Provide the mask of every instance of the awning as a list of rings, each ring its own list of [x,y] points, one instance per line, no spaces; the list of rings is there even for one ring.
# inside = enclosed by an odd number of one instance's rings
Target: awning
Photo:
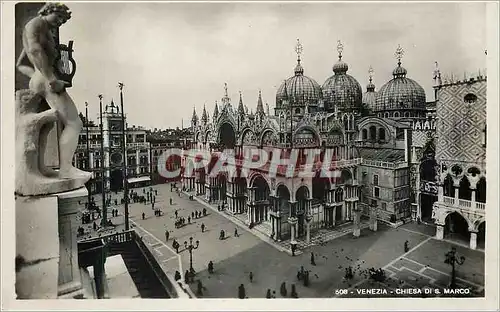
[[[136,183],[141,182],[150,181],[150,177],[148,176],[144,176],[142,177],[130,178],[127,180],[129,184],[130,183]]]

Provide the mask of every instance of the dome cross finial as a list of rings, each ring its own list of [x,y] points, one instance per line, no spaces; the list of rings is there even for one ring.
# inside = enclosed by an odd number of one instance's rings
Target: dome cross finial
[[[404,51],[400,44],[399,43],[395,53],[395,56],[398,61],[398,66],[402,65],[401,64],[401,60],[404,54]]]
[[[297,61],[299,65],[301,61],[301,56],[303,51],[303,47],[302,44],[301,44],[299,39],[297,39],[297,43],[295,47],[295,51],[297,55]]]
[[[342,58],[342,54],[344,49],[344,46],[340,40],[338,40],[337,43],[337,49],[339,58],[339,62]]]
[[[224,83],[224,88],[225,96],[227,99],[228,95],[228,92],[227,83]]]
[[[371,85],[373,77],[374,70],[372,66],[370,66],[368,71],[369,75],[369,81]]]

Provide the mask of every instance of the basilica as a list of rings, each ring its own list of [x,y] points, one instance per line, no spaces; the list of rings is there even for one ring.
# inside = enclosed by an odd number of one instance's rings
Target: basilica
[[[271,175],[269,163],[244,176],[238,175],[241,163],[237,161],[230,172],[212,173],[213,166],[198,169],[192,164],[198,160],[188,156],[182,160],[182,187],[204,201],[225,207],[224,212],[238,217],[278,242],[309,243],[313,237],[348,227],[356,237],[364,226],[376,231],[378,221],[397,226],[410,221],[425,222],[436,226],[436,237],[440,239],[463,235],[469,239],[471,248],[477,248],[477,233],[482,231],[479,240],[484,242],[485,185],[486,77],[480,75],[462,80],[442,78],[437,63],[434,76],[436,101],[426,101],[425,91],[411,76],[402,65],[403,50],[399,45],[396,52],[397,62],[392,71],[393,78],[376,90],[370,69],[369,83],[364,90],[358,81],[348,73],[349,67],[343,56],[343,44],[338,42],[338,60],[333,66],[333,74],[322,84],[307,76],[301,59],[302,45],[296,41],[297,62],[292,76],[283,81],[277,91],[273,111],[263,101],[261,93],[256,94],[256,110],[249,110],[240,92],[238,104],[232,103],[227,91],[227,83],[220,105],[217,101],[211,117],[204,106],[200,119],[194,110],[192,118],[193,142],[192,147],[210,152],[214,158],[224,157],[225,151],[231,150],[238,161],[252,148],[260,148],[272,155],[278,148],[282,158],[287,158],[293,150],[298,151],[296,166],[290,170],[280,170]],[[321,152],[314,157],[314,162],[329,161],[333,176],[326,178],[321,174],[322,166],[311,166],[307,160],[313,149]],[[313,177],[303,177],[298,173],[303,170],[314,171]],[[333,155],[329,160],[323,159],[326,151]],[[460,130],[455,130],[455,123],[460,123]],[[458,111],[453,107],[464,107]]]

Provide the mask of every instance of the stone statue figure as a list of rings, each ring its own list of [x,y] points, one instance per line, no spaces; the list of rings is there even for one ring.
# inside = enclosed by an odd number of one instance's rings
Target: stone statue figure
[[[29,89],[16,91],[16,193],[23,195],[37,195],[55,193],[67,191],[81,187],[90,179],[91,173],[80,170],[72,166],[72,159],[78,143],[78,137],[83,125],[78,113],[76,106],[66,91],[68,83],[58,78],[56,68],[58,53],[53,31],[70,19],[71,13],[66,5],[58,3],[46,3],[35,17],[26,24],[22,34],[23,49],[17,63],[17,69],[22,73],[30,78]],[[59,171],[45,167],[43,155],[45,151],[48,131],[56,120],[64,124],[59,139]],[[43,98],[52,109],[39,113]]]

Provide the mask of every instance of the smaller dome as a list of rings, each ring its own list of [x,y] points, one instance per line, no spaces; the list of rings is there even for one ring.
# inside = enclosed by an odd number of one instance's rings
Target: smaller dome
[[[347,72],[349,68],[347,63],[341,60],[339,60],[335,65],[334,63],[333,69],[334,73],[338,74],[342,73],[346,73]]]
[[[393,71],[393,75],[395,78],[398,77],[402,77],[406,76],[407,72],[407,70],[403,67],[398,64],[398,68],[397,66]]]

